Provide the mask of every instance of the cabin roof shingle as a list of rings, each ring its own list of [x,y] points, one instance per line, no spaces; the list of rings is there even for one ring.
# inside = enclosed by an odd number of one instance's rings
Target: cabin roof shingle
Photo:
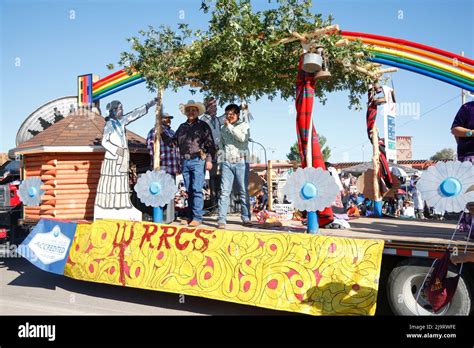
[[[65,149],[72,146],[79,147],[100,147],[103,134],[103,130],[105,125],[105,119],[101,116],[88,110],[77,113],[61,120],[27,141],[20,144],[12,151],[15,153],[21,153],[26,150],[31,151],[37,149],[39,153],[46,147],[65,147]],[[142,137],[133,132],[126,130],[130,151],[137,152],[147,151],[146,146],[146,140]]]

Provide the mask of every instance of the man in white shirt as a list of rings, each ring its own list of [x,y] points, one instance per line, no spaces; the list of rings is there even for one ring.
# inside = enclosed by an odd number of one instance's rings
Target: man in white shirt
[[[222,173],[221,188],[221,193],[219,198],[218,221],[218,229],[226,229],[226,220],[229,204],[229,199],[234,186],[236,186],[236,194],[241,205],[241,218],[244,226],[250,226],[251,215],[248,190],[249,161],[249,152],[248,145],[250,134],[248,123],[240,120],[240,108],[235,104],[230,104],[225,108],[226,118],[221,130],[221,143],[223,148],[218,154],[217,159],[221,166]]]
[[[416,217],[420,219],[424,219],[423,210],[424,206],[420,191],[419,191],[416,186],[417,182],[416,180],[413,185],[414,185],[414,187],[412,193]]]

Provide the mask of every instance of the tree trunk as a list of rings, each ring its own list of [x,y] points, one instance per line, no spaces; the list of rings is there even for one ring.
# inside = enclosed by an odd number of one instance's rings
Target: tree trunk
[[[157,171],[160,170],[160,156],[161,158],[160,149],[161,136],[162,114],[162,109],[163,101],[162,103],[163,93],[163,89],[159,88],[157,95],[157,101],[155,115],[156,116],[155,127],[154,146],[153,169]]]
[[[378,179],[379,165],[379,155],[378,134],[378,130],[376,124],[374,124],[372,137],[373,153],[373,163],[374,173],[373,180],[374,195],[375,201],[379,201],[381,199]]]

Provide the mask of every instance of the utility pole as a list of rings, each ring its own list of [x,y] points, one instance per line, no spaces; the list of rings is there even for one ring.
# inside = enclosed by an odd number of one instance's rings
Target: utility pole
[[[460,105],[464,105],[466,102],[466,91],[463,89],[461,89],[461,98],[462,104]],[[464,51],[462,51],[461,54],[461,56],[465,57],[464,56]]]
[[[268,160],[267,165],[267,210],[272,211],[273,209],[273,192],[272,173],[272,160]]]

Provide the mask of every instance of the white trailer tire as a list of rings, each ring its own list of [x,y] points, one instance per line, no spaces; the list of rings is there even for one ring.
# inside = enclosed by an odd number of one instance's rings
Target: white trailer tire
[[[431,265],[432,261],[424,259],[416,259],[403,262],[396,266],[391,272],[387,282],[387,298],[392,311],[395,315],[410,316],[422,315],[427,316],[438,316],[461,315],[466,316],[470,314],[472,304],[471,297],[468,285],[465,279],[461,275],[455,295],[449,304],[436,313],[431,310],[431,307],[422,294],[420,296],[417,304],[416,299],[419,289],[422,284]],[[447,276],[452,277],[456,275],[454,272],[449,271]]]

